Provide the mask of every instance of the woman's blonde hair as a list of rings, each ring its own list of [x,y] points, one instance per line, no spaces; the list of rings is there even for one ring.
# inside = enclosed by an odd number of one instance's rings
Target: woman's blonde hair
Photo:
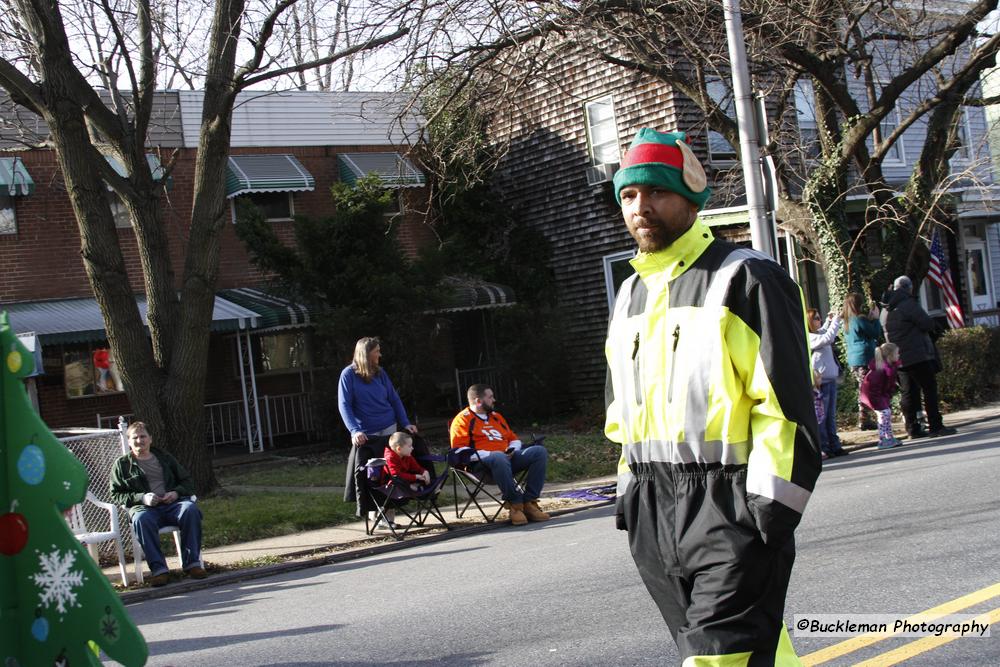
[[[380,340],[376,337],[363,337],[357,341],[355,348],[352,365],[356,373],[366,382],[370,382],[379,373],[380,369],[377,362],[373,364],[370,360],[369,355],[371,351],[380,346]]]
[[[881,345],[876,348],[874,357],[875,361],[876,369],[880,370],[884,370],[887,364],[893,362],[898,361],[899,357],[899,353],[898,346],[888,342]]]

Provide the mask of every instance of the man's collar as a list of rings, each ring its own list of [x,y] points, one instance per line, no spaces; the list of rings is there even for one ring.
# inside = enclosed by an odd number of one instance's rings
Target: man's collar
[[[688,230],[668,247],[664,249],[650,253],[640,252],[630,262],[633,267],[639,275],[644,277],[660,271],[666,272],[668,280],[675,278],[689,268],[693,263],[713,241],[713,236],[707,225],[696,219]]]

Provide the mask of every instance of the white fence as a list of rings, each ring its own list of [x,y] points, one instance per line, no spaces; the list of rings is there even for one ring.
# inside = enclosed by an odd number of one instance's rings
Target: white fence
[[[320,435],[313,414],[309,393],[297,393],[270,396],[261,396],[258,401],[263,436],[267,441],[267,446],[273,449],[275,438],[286,435],[299,434]],[[247,421],[242,400],[205,404],[206,443],[211,446],[243,442],[247,442],[246,425]],[[97,428],[116,428],[119,415],[103,415],[97,414]],[[133,415],[126,414],[125,419],[130,421]]]

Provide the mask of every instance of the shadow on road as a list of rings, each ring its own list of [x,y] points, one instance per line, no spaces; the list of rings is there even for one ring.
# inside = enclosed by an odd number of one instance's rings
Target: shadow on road
[[[345,626],[341,625],[330,624],[312,626],[294,629],[285,628],[267,632],[210,636],[202,635],[195,637],[183,639],[177,639],[149,642],[150,656],[161,656],[176,653],[229,646],[240,643],[263,640],[274,639],[286,640],[290,637],[298,635],[311,635],[336,630]]]
[[[342,667],[366,665],[376,665],[394,667],[427,667],[433,665],[437,667],[444,665],[478,665],[487,663],[490,659],[490,654],[484,653],[464,653],[447,656],[443,656],[424,660],[411,660],[387,662],[383,660],[364,662],[353,660],[349,662],[335,661],[266,663],[261,667],[309,667],[320,665],[327,667]]]
[[[961,445],[955,444],[958,438],[967,438],[969,434],[963,434],[919,441],[889,450],[879,450],[873,449],[855,453],[846,458],[837,458],[832,462],[824,463],[824,472],[858,468],[884,463],[889,460],[904,457],[908,460],[945,456],[966,452],[995,449],[998,445],[998,441],[987,441]],[[987,437],[987,433],[983,433],[983,437]],[[936,447],[932,450],[927,448]]]

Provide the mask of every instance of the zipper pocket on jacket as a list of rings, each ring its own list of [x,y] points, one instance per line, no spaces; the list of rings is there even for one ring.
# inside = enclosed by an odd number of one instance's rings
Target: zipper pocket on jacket
[[[668,403],[672,402],[673,397],[676,357],[680,334],[680,329],[679,324],[676,324],[672,335],[673,341],[671,356],[670,374],[668,382]]]
[[[639,357],[640,335],[637,331],[633,343],[632,359],[633,373],[633,386],[636,403],[640,406],[643,402],[642,387],[641,382]]]

